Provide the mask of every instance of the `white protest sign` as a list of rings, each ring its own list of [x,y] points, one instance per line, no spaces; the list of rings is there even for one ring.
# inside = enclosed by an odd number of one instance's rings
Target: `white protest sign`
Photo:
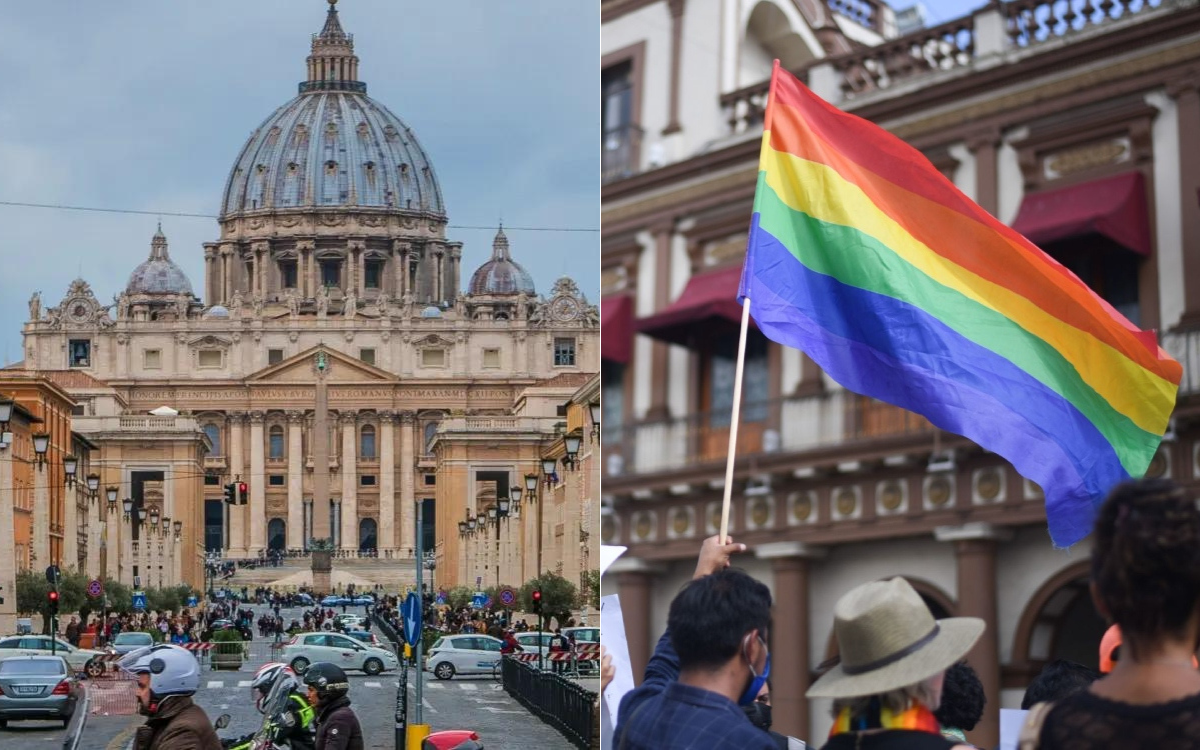
[[[600,573],[602,577],[609,567],[626,551],[627,547],[623,546],[602,545],[600,557]]]
[[[631,666],[621,608],[618,595],[609,595],[601,598],[601,639],[606,655],[610,657],[616,673],[603,695],[603,701],[607,708],[612,725],[616,727],[619,704],[625,694],[634,689],[634,679]]]
[[[1028,711],[1015,709],[1000,709],[1000,750],[1017,750],[1020,731],[1025,722]]]

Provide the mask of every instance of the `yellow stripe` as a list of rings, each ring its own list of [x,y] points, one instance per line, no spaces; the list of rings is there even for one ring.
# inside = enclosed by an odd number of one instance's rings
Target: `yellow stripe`
[[[985,279],[932,251],[874,204],[860,188],[848,182],[832,168],[766,147],[763,151],[761,168],[766,174],[766,182],[788,207],[829,223],[850,227],[869,235],[893,250],[898,256],[939,283],[1003,315],[1054,347],[1074,366],[1081,379],[1138,426],[1152,434],[1163,434],[1175,402],[1176,386],[1133,361],[1109,345],[1060,321],[1021,295]]]

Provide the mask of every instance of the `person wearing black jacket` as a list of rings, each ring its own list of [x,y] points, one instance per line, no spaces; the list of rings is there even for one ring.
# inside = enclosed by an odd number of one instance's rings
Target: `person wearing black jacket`
[[[308,701],[317,709],[317,728],[315,750],[364,750],[364,739],[358,719],[350,706],[350,700],[347,695],[349,688],[348,678],[343,670],[333,663],[318,662],[310,665],[304,674],[304,682],[308,689]]]

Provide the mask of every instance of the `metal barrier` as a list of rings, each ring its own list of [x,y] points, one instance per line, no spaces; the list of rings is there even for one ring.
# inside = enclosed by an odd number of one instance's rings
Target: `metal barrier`
[[[597,735],[596,715],[595,710],[597,695],[560,675],[544,671],[515,659],[506,657],[502,661],[503,684],[505,691],[534,714],[558,730],[573,744],[583,750],[590,748]]]

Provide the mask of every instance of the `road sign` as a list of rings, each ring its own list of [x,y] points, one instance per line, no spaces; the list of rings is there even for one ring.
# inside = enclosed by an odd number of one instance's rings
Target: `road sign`
[[[51,565],[47,567],[45,574],[48,582],[53,585],[57,585],[60,578],[60,571],[57,565]]]
[[[198,598],[194,595],[188,597],[186,606],[191,607],[196,607],[198,604]]]
[[[510,587],[504,587],[500,592],[498,597],[501,603],[506,607],[510,608],[515,605],[517,596],[515,590]]]
[[[444,590],[439,590],[436,596],[435,600],[435,604],[441,606],[447,604],[447,592]]]
[[[87,593],[89,597],[98,598],[103,595],[103,583],[98,579],[91,579],[87,587]]]
[[[482,592],[475,592],[472,599],[472,607],[476,609],[482,609],[487,608],[490,603],[490,600],[486,593]]]
[[[132,608],[139,610],[147,610],[147,603],[145,591],[134,591],[132,595]]]
[[[414,593],[409,593],[400,607],[403,621],[403,633],[405,640],[409,645],[414,646],[418,643],[421,635],[421,622],[422,616],[421,599]]]

